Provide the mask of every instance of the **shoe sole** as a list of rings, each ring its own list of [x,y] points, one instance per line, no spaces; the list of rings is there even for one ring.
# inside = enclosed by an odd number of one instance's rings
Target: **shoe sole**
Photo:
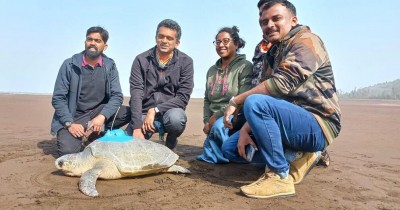
[[[241,192],[246,196],[252,198],[278,198],[291,197],[295,196],[295,193],[281,193],[268,196],[263,196],[251,195],[247,194],[242,191]]]
[[[321,156],[320,154],[309,168],[304,175],[302,179],[296,182],[294,182],[295,186],[297,184],[300,184],[312,169],[313,168],[316,166],[319,161],[321,157]]]

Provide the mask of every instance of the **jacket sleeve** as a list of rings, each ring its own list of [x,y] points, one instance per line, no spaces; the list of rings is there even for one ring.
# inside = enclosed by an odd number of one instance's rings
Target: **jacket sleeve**
[[[122,104],[123,100],[123,96],[120,84],[118,71],[115,63],[113,61],[110,68],[110,82],[109,80],[110,86],[110,93],[109,99],[107,103],[101,112],[106,118],[106,119],[110,119],[112,115],[114,115]]]
[[[68,101],[70,82],[71,74],[70,76],[70,71],[68,71],[69,63],[67,59],[62,65],[59,70],[55,84],[52,99],[52,106],[53,106],[55,110],[55,114],[58,118],[61,124],[64,125],[66,121],[67,122],[71,122],[73,121],[73,117],[68,107]]]
[[[193,60],[189,57],[183,57],[181,71],[179,81],[179,86],[177,91],[175,97],[165,102],[158,105],[157,106],[157,107],[162,114],[163,114],[170,109],[175,108],[180,108],[185,109],[187,105],[194,86],[193,76],[194,72],[193,65]]]
[[[238,88],[238,95],[247,91],[251,89],[252,87],[252,72],[253,66],[251,62],[246,61],[244,69],[240,72],[238,80],[239,87]]]
[[[131,122],[133,126],[133,129],[136,129],[141,128],[142,124],[142,103],[144,92],[144,79],[141,70],[141,66],[142,64],[139,59],[139,56],[137,56],[134,61],[131,68],[131,72],[129,81],[130,83],[130,93],[131,97],[130,102],[131,118]]]
[[[207,73],[206,80],[205,90],[204,97],[203,114],[203,122],[204,124],[208,122],[212,114],[210,110],[210,102],[208,96],[209,90],[210,92],[209,87],[207,82],[209,70]]]
[[[323,44],[319,37],[313,34],[309,33],[303,35],[299,38],[293,40],[288,52],[274,71],[270,79],[263,82],[270,95],[280,97],[290,95],[293,91],[297,90],[300,86],[304,85],[307,80],[312,77],[319,67],[327,60],[328,56]]]

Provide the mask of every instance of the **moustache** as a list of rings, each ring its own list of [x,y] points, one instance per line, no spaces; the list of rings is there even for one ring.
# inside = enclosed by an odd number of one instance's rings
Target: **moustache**
[[[92,46],[88,46],[87,49],[94,48],[97,52],[98,48],[95,46],[91,45]]]

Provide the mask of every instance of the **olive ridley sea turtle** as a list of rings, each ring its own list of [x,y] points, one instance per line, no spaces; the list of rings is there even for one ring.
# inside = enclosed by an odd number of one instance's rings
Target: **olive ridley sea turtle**
[[[55,162],[55,166],[69,176],[81,176],[79,183],[79,188],[82,193],[89,196],[94,197],[99,195],[95,187],[97,178],[106,179],[116,179],[124,177],[130,177],[163,172],[190,173],[189,169],[174,164],[178,160],[179,156],[165,146],[149,140],[136,139],[131,136],[126,136],[122,130],[114,130],[106,133],[105,136],[91,143],[81,152],[73,154],[69,154],[59,157]]]

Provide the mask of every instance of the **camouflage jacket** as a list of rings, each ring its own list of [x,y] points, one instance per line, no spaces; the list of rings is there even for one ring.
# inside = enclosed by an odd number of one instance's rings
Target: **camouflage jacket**
[[[263,56],[268,50],[270,46],[270,44],[264,39],[259,42],[259,43],[255,48],[254,55],[252,59],[253,63],[252,83],[253,88],[254,87],[258,85],[262,80],[264,69],[264,60]]]
[[[306,26],[298,25],[291,30],[280,42],[273,45],[264,57],[266,59],[264,63],[266,71],[266,79],[263,83],[271,96],[282,98],[307,110],[315,116],[323,131],[329,144],[331,144],[334,138],[337,137],[341,129],[340,119],[341,115],[331,63],[326,49],[321,39],[316,35],[311,32],[310,28]]]

